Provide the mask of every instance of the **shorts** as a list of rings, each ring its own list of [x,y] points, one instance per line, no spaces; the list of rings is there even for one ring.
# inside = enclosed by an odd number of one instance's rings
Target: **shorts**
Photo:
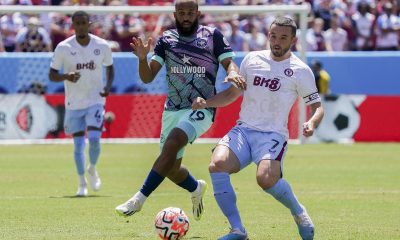
[[[105,110],[104,111],[104,106],[100,104],[97,104],[90,107],[84,109],[74,110],[66,110],[65,115],[64,124],[65,134],[73,134],[79,132],[85,131],[88,126],[92,126],[101,129],[103,125],[104,114]]]
[[[281,169],[283,173],[283,161],[287,148],[287,142],[284,136],[275,132],[262,132],[239,124],[232,128],[218,143],[218,145],[223,145],[229,147],[234,152],[240,163],[240,169],[244,168],[252,162],[254,162],[257,166],[261,160],[269,159],[279,161],[281,162]]]
[[[183,109],[185,110],[173,111],[164,111],[162,118],[162,126],[160,140],[160,150],[162,150],[164,144],[166,139],[173,128],[179,128],[185,132],[188,138],[188,142],[192,143],[210,128],[212,124],[212,114],[208,110],[204,109],[199,110]],[[182,158],[184,151],[185,146],[177,153],[177,159]]]

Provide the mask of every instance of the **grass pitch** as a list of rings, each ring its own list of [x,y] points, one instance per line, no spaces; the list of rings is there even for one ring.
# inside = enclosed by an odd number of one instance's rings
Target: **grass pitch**
[[[114,211],[115,206],[125,201],[140,188],[159,151],[157,144],[127,144],[123,145],[103,144],[98,169],[103,183],[101,191],[96,193],[89,190],[89,198],[74,198],[77,185],[77,178],[72,157],[73,145],[42,145],[0,146],[0,239],[157,239],[153,225],[154,218],[158,211],[169,206],[181,207],[189,216],[191,225],[186,239],[215,239],[228,232],[228,223],[220,211],[212,195],[212,188],[207,169],[213,144],[195,144],[187,148],[184,161],[196,178],[204,178],[210,185],[205,198],[206,211],[201,222],[194,221],[192,217],[190,195],[186,192],[167,180],[151,195],[140,212],[129,218],[118,217]],[[318,144],[316,145],[290,145],[284,163],[284,176],[291,185],[299,199],[306,207],[316,226],[315,239],[330,240],[358,239],[363,240],[393,240],[400,239],[400,144],[356,144],[352,145]],[[232,176],[232,182],[235,188],[243,221],[252,240],[287,240],[300,239],[294,222],[288,210],[257,186],[255,178],[255,166],[250,166],[241,172]]]

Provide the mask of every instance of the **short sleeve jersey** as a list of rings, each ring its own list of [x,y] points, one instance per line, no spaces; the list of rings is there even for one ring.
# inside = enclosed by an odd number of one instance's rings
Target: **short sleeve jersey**
[[[279,62],[274,61],[271,57],[271,50],[259,51],[250,52],[243,60],[240,67],[240,72],[247,82],[247,89],[244,93],[240,114],[239,121],[255,129],[266,132],[277,132],[288,138],[288,118],[291,108],[299,95],[307,105],[321,101],[315,83],[315,79],[312,70],[293,53],[290,58]]]
[[[51,68],[58,70],[63,69],[64,74],[72,71],[81,73],[80,79],[75,83],[68,81],[64,81],[65,91],[65,105],[66,109],[74,110],[83,109],[98,104],[105,104],[105,98],[101,97],[99,93],[103,90],[104,85],[103,78],[103,66],[109,66],[113,64],[112,54],[111,49],[107,41],[94,35],[90,34],[90,43],[86,46],[80,45],[76,40],[75,35],[59,43],[56,48],[51,63]]]
[[[215,28],[203,26],[200,25],[196,33],[189,37],[184,37],[179,35],[176,29],[164,31],[163,36],[157,42],[152,59],[158,62],[162,65],[165,64],[167,74],[166,79],[168,82],[168,93],[164,109],[170,111],[176,111],[182,109],[190,109],[193,99],[200,97],[207,99],[216,94],[215,85],[216,77],[220,61],[229,57],[234,57],[234,53],[229,44],[220,31]],[[213,114],[215,109],[209,109]]]

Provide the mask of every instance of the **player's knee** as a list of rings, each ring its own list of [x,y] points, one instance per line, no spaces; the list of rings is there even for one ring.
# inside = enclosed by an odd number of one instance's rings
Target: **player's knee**
[[[223,172],[232,173],[232,172],[229,168],[225,161],[221,159],[217,158],[216,159],[212,159],[211,163],[209,165],[209,172],[212,173],[219,172]]]
[[[264,190],[269,189],[274,186],[279,179],[280,178],[279,176],[271,175],[262,175],[264,176],[259,175],[256,177],[258,185]]]

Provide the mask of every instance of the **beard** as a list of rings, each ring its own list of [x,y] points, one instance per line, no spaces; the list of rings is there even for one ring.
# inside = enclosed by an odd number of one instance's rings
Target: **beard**
[[[270,46],[271,52],[275,57],[281,57],[283,56],[289,51],[290,47],[284,48],[280,47],[279,49],[275,49],[274,46]]]
[[[194,34],[197,31],[199,24],[197,17],[196,19],[189,28],[185,27],[183,27],[183,25],[176,20],[175,22],[177,30],[180,35],[186,36],[190,36]]]

